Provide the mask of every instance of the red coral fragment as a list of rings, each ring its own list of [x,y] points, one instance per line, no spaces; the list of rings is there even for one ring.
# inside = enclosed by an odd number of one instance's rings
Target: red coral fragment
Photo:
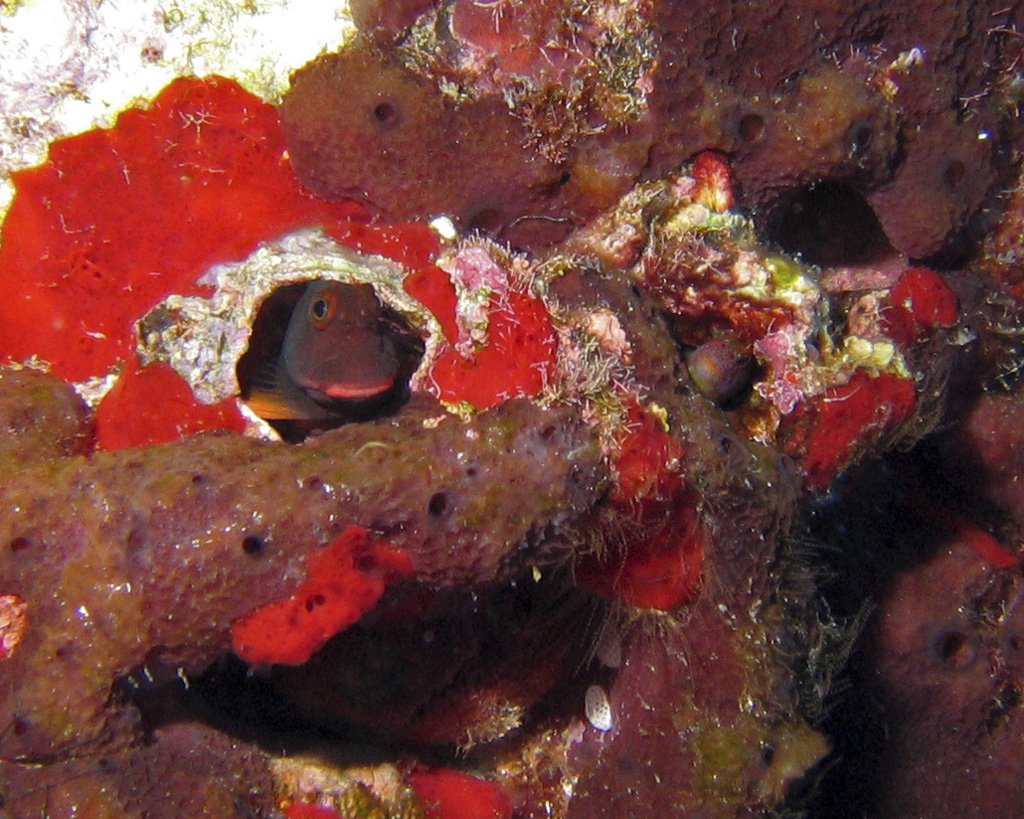
[[[487,342],[466,358],[451,346],[442,353],[432,371],[432,381],[439,398],[450,403],[468,402],[479,409],[487,409],[515,396],[535,396],[548,383],[554,364],[556,349],[556,336],[550,315],[541,301],[523,293],[510,291],[500,297],[491,298]]]
[[[887,333],[896,341],[903,344],[911,344],[924,332],[931,329],[952,327],[958,319],[958,308],[955,294],[938,274],[926,268],[910,268],[903,273],[890,291],[891,303],[883,315]]]
[[[955,521],[955,531],[957,535],[968,543],[978,556],[994,567],[1001,569],[1008,569],[1020,565],[1020,558],[1005,547],[994,537],[975,524],[963,518],[958,517]]]
[[[932,501],[920,487],[921,481],[915,477],[908,493],[908,498],[915,512],[923,520],[936,521],[946,528],[959,540],[969,545],[978,556],[994,567],[1000,569],[1014,568],[1020,564],[1020,558],[1009,549],[1001,544],[998,539],[967,518],[947,507]]]
[[[577,576],[581,583],[596,592],[641,608],[672,610],[693,597],[699,588],[702,575],[703,541],[698,512],[699,494],[682,478],[680,462],[685,454],[682,444],[660,428],[658,419],[636,407],[630,415],[628,429],[613,460],[618,481],[610,499],[611,505],[628,515],[637,523],[630,541],[621,548],[611,547],[606,554],[585,556],[577,565]]]
[[[126,367],[98,407],[96,415],[97,446],[105,451],[175,441],[187,435],[215,429],[243,432],[246,422],[233,398],[211,405],[203,404],[196,399],[187,383],[168,365],[158,362],[143,367],[135,363]]]
[[[511,801],[496,782],[477,778],[458,771],[440,768],[418,768],[408,773],[407,780],[423,803],[427,819],[510,819],[512,812]]]
[[[282,664],[299,665],[305,662],[334,635],[355,623],[379,601],[389,583],[412,574],[412,562],[405,553],[371,537],[363,527],[351,525],[321,552],[309,555],[307,577],[291,597],[264,605],[231,625],[233,651],[243,660],[256,665]]]
[[[825,490],[837,476],[885,433],[891,431],[910,417],[916,404],[916,393],[913,381],[886,373],[873,376],[859,369],[847,384],[829,389],[809,406],[803,405],[786,420],[787,429],[781,432],[783,449],[790,454],[803,453],[803,470],[806,487],[815,490]]]
[[[346,221],[326,228],[326,232],[339,243],[365,254],[381,255],[414,269],[428,266],[436,256],[440,248],[440,241],[437,233],[427,223],[369,224],[357,221]]]

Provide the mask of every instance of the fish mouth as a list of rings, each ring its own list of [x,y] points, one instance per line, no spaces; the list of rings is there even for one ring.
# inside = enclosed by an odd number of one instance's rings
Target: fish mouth
[[[331,403],[339,401],[355,401],[379,397],[390,390],[394,386],[395,380],[392,376],[378,381],[334,384],[313,384],[304,387],[309,396],[320,403]]]

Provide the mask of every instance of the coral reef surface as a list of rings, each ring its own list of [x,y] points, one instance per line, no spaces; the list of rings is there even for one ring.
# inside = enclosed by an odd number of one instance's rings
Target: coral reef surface
[[[295,71],[281,100],[262,101],[229,77],[181,77],[107,127],[53,142],[45,163],[17,171],[0,247],[0,651],[0,815],[11,816],[519,819],[974,816],[996,819],[1018,815],[1022,777],[1020,394],[1022,332],[1021,4],[859,0],[841,9],[801,0],[766,7],[734,2],[354,0],[355,36]]]

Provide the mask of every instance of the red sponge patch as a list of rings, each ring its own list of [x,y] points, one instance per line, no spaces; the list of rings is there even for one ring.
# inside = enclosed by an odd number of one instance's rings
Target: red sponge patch
[[[490,408],[510,398],[522,395],[534,396],[545,386],[553,370],[557,346],[555,332],[550,315],[541,301],[523,293],[511,291],[499,298],[495,297],[490,307],[487,343],[468,356],[464,356],[454,348],[448,348],[437,361],[432,372],[432,381],[441,400],[453,403],[465,401],[480,409]]]
[[[910,417],[916,405],[916,390],[912,380],[885,373],[873,376],[859,369],[846,385],[831,388],[808,404],[803,404],[786,420],[780,434],[783,451],[802,458],[805,486],[818,492],[827,489],[835,478],[883,435],[893,430]]]
[[[637,406],[632,411],[613,460],[617,481],[609,500],[612,506],[627,514],[634,523],[632,537],[619,547],[611,546],[606,553],[586,555],[577,563],[576,574],[581,583],[595,592],[640,608],[671,610],[694,597],[699,590],[702,576],[704,544],[698,509],[701,496],[683,479],[680,463],[685,456],[684,446],[661,428],[656,417]]]
[[[458,771],[443,769],[431,769],[419,768],[408,774],[408,780],[417,796],[423,801],[426,819],[510,819],[512,812],[511,802],[496,782],[480,779]]]
[[[350,526],[322,551],[309,556],[307,578],[291,597],[264,605],[231,626],[233,650],[243,660],[256,665],[282,664],[299,665],[305,662],[334,635],[355,623],[378,602],[390,582],[413,574],[412,562],[405,553],[373,538],[362,527]]]
[[[111,450],[174,441],[188,435],[215,428],[241,432],[245,427],[245,422],[233,398],[214,405],[201,404],[194,396],[188,384],[167,364],[155,363],[143,368],[136,363],[123,371],[114,386],[99,405],[96,416],[97,442],[100,449]]]

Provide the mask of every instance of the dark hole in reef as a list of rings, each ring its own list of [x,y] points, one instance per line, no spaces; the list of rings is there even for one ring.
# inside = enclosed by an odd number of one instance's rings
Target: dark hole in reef
[[[371,572],[376,570],[379,564],[376,557],[370,553],[364,553],[357,555],[354,559],[354,563],[357,569],[362,572]]]
[[[764,118],[761,114],[755,113],[749,113],[742,116],[738,122],[737,129],[740,139],[744,142],[751,145],[758,144],[764,139],[766,130],[766,123]]]
[[[428,502],[428,513],[433,517],[437,518],[443,516],[449,507],[449,502],[447,494],[443,492],[436,492],[430,498]]]
[[[854,158],[863,156],[869,149],[872,143],[874,136],[874,128],[870,122],[856,121],[851,126],[848,132],[849,155]]]
[[[489,206],[480,208],[470,215],[467,220],[467,226],[468,230],[488,235],[497,235],[500,231],[503,225],[504,219],[501,212],[498,208]]]
[[[438,712],[438,700],[459,692],[461,682],[493,673],[500,690],[517,685],[522,671],[505,660],[510,646],[535,660],[522,640],[526,634],[558,647],[564,659],[539,657],[535,661],[556,663],[566,676],[532,703],[528,726],[577,714],[583,699],[581,670],[592,657],[598,628],[609,616],[604,603],[571,586],[568,571],[545,570],[541,583],[523,574],[521,581],[491,589],[439,591],[432,596],[428,617],[408,619],[409,604],[420,611],[423,591],[412,588],[383,604],[379,617],[369,617],[334,637],[306,666],[254,670],[232,654],[222,655],[204,670],[180,668],[169,649],[157,649],[115,684],[115,700],[138,709],[141,730],[148,734],[168,724],[193,723],[254,743],[277,755],[303,753],[330,743],[331,751],[354,763],[374,764],[413,754],[428,763],[447,766],[465,762],[465,753],[447,741],[424,744],[394,731],[391,710],[422,716]],[[332,703],[309,707],[309,695],[317,690],[330,690]]]
[[[374,121],[380,126],[382,130],[391,130],[398,127],[402,119],[400,110],[396,104],[390,100],[381,100],[372,110],[372,116]]]
[[[419,365],[424,349],[423,341],[398,312],[385,305],[380,316],[380,329],[394,342],[399,358],[399,370],[394,387],[381,395],[369,399],[340,402],[325,407],[306,397],[298,387],[291,385],[300,402],[289,408],[292,418],[266,417],[267,422],[288,442],[297,443],[314,434],[351,422],[367,421],[394,415],[409,399],[409,380]],[[285,335],[294,310],[308,283],[299,283],[280,287],[268,296],[260,307],[254,320],[248,349],[241,357],[236,368],[242,401],[249,401],[256,396],[272,395],[275,401],[288,381],[279,365]],[[251,407],[260,415],[261,405],[256,402]]]
[[[138,708],[142,731],[147,732],[157,725],[172,720],[180,707],[182,694],[188,690],[191,681],[184,669],[174,662],[167,659],[167,648],[158,646],[148,651],[143,661],[115,680],[111,690],[112,700],[121,703],[130,702]]]
[[[769,221],[769,234],[785,252],[800,256],[808,263],[826,266],[855,265],[876,263],[893,254],[893,250],[876,216],[863,196],[845,183],[829,181],[815,184],[797,191],[780,203]]]
[[[245,554],[251,556],[257,556],[263,552],[265,544],[265,540],[261,537],[254,535],[248,535],[242,539],[242,549]]]
[[[15,536],[10,542],[9,546],[12,552],[21,552],[31,547],[32,541],[29,537],[23,536]]]
[[[557,177],[553,177],[541,188],[543,195],[548,197],[556,195],[558,191],[567,185],[571,181],[572,177],[571,171],[567,169],[561,172]]]
[[[323,606],[326,602],[324,595],[318,593],[306,598],[305,605],[306,610],[310,612],[319,607]]]
[[[957,629],[946,629],[935,636],[933,649],[936,657],[945,667],[954,670],[963,670],[969,668],[975,661],[977,653],[972,641],[968,635]]]
[[[952,189],[959,188],[964,181],[968,170],[962,161],[954,160],[948,164],[943,173],[943,180],[948,187]]]

